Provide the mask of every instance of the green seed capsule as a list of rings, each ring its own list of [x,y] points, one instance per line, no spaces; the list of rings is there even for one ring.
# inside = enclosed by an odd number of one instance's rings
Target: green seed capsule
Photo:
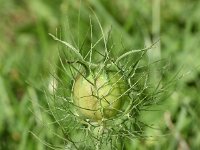
[[[111,118],[115,116],[119,113],[122,112],[122,109],[127,97],[124,93],[126,90],[126,83],[121,74],[120,74],[116,72],[108,72],[102,71],[98,76],[96,71],[94,74],[91,74],[87,77],[86,78],[79,74],[75,81],[73,89],[73,93],[74,103],[77,107],[77,111],[79,115],[85,118],[95,121],[101,120],[107,118]]]

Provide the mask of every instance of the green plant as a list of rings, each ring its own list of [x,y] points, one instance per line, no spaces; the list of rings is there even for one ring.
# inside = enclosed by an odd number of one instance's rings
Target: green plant
[[[140,121],[139,117],[142,110],[159,102],[159,96],[163,88],[160,83],[154,88],[149,81],[149,65],[145,58],[146,52],[156,44],[156,42],[149,47],[142,49],[128,51],[115,59],[111,54],[111,47],[107,44],[109,40],[102,29],[102,38],[98,42],[102,39],[105,47],[104,51],[100,51],[91,46],[91,48],[85,56],[71,44],[62,40],[51,34],[51,37],[68,48],[74,56],[69,59],[66,54],[64,58],[60,58],[61,67],[57,68],[61,71],[62,76],[53,75],[55,79],[59,84],[58,88],[53,88],[53,93],[50,97],[53,99],[49,103],[50,110],[56,121],[58,123],[64,134],[63,138],[68,142],[68,146],[78,149],[84,148],[89,149],[96,147],[97,149],[112,148],[120,148],[124,147],[124,142],[119,144],[122,139],[132,140],[137,137],[143,137],[143,127],[145,124]],[[92,59],[95,55],[95,52],[98,56],[98,61],[92,61]],[[132,55],[137,56],[135,60],[128,58]],[[83,141],[82,139],[86,134],[86,138]],[[100,30],[102,28],[99,21]],[[70,82],[71,84],[66,85]]]

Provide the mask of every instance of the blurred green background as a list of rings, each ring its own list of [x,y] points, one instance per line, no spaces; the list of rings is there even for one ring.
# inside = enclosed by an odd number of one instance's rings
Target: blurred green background
[[[122,54],[122,42],[127,49],[142,49],[145,45],[149,46],[153,41],[160,40],[155,49],[151,50],[148,54],[149,59],[154,61],[164,58],[170,63],[170,67],[167,72],[166,79],[169,77],[179,73],[176,83],[171,87],[171,93],[162,104],[159,111],[145,112],[142,116],[147,124],[157,127],[151,131],[148,127],[145,131],[150,137],[143,139],[136,139],[126,145],[126,149],[167,149],[171,150],[175,149],[184,150],[193,149],[195,150],[200,149],[200,98],[199,94],[200,88],[200,11],[200,0],[175,0],[173,1],[161,0],[82,0],[81,4],[78,0],[7,0],[8,1],[0,0],[0,72],[0,149],[5,150],[13,149],[26,150],[40,150],[49,149],[43,141],[46,141],[52,145],[63,144],[62,139],[56,138],[54,133],[58,133],[59,127],[54,124],[46,128],[41,121],[50,122],[54,119],[49,115],[48,111],[45,112],[41,106],[46,106],[47,102],[42,89],[51,90],[49,86],[52,81],[52,77],[51,72],[59,62],[58,58],[59,44],[50,37],[48,33],[56,34],[56,29],[63,40],[65,40],[80,48],[83,42],[87,37],[87,32],[90,27],[89,17],[92,13],[92,8],[97,16],[98,16],[104,30],[108,31],[112,25],[113,40],[116,45],[116,54]],[[100,33],[99,29],[94,28],[94,42]],[[87,41],[83,49],[87,52],[86,48],[90,46]],[[37,138],[30,132],[36,133]]]

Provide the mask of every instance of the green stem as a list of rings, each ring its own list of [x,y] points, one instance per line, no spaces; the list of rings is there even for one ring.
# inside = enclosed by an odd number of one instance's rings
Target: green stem
[[[150,46],[142,49],[135,50],[131,50],[123,54],[119,57],[117,59],[115,62],[116,64],[122,59],[131,54],[139,52],[146,51],[150,49],[152,49],[152,48],[159,40],[155,42]]]

